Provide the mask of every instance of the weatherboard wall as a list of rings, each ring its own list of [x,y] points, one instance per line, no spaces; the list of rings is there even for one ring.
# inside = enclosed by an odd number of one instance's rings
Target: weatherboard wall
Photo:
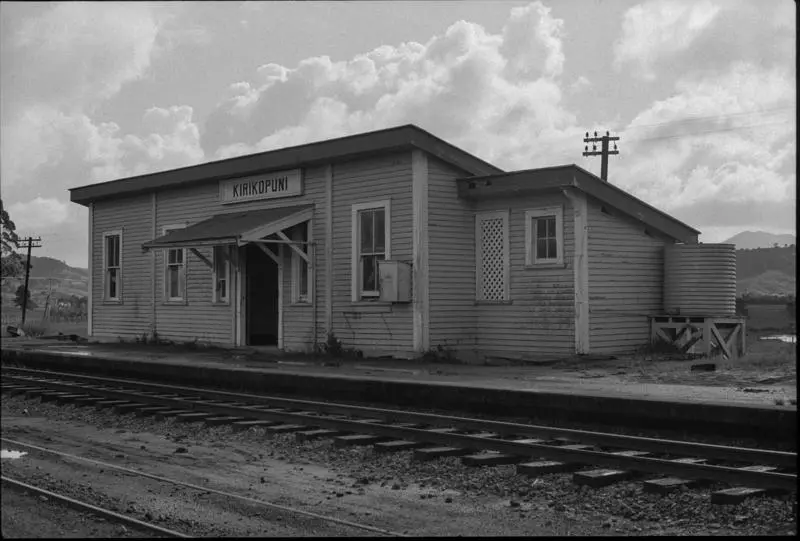
[[[434,349],[440,347],[460,351],[477,348],[477,327],[478,313],[475,306],[475,203],[459,198],[456,178],[467,176],[464,172],[436,158],[428,157],[428,174],[429,294],[429,305],[430,309],[429,326],[430,347]]]
[[[631,351],[646,344],[649,340],[650,324],[649,316],[663,313],[664,245],[668,240],[655,232],[645,233],[645,225],[611,209],[606,209],[597,201],[590,198],[588,206],[589,221],[588,244],[589,266],[589,287],[590,343],[592,353],[618,353]]]
[[[370,203],[390,200],[391,217],[387,217],[387,223],[391,223],[390,256],[393,260],[412,262],[412,177],[411,152],[403,152],[354,161],[335,163],[333,167],[333,199],[332,203],[333,229],[333,246],[332,331],[345,348],[355,348],[367,354],[393,355],[405,357],[413,354],[412,303],[393,304],[371,301],[353,302],[351,294],[352,256],[352,205],[362,203]],[[319,254],[325,249],[320,245]]]
[[[149,240],[152,228],[152,204],[149,194],[117,200],[98,201],[94,207],[91,272],[92,318],[92,336],[100,338],[113,338],[120,337],[128,339],[149,332],[152,319],[151,270],[152,264],[149,256],[142,253],[141,244]],[[121,270],[121,302],[104,300],[103,234],[115,230],[122,230]]]
[[[575,350],[575,295],[572,256],[574,248],[574,229],[573,210],[567,199],[561,195],[551,194],[538,194],[526,196],[508,197],[478,201],[477,212],[502,210],[509,211],[510,258],[510,281],[509,300],[505,302],[487,303],[474,303],[477,317],[477,347],[483,354],[516,357],[530,357],[573,354]],[[564,263],[560,265],[540,266],[526,266],[525,225],[525,211],[558,205],[563,207],[563,233]],[[475,228],[473,219],[471,229]],[[471,297],[475,299],[474,289]]]
[[[219,202],[219,183],[211,182],[156,192],[155,214],[156,236],[161,235],[165,226],[187,226],[219,214],[306,204],[314,204],[311,236],[315,243],[314,274],[316,303],[293,303],[291,248],[283,247],[282,329],[284,349],[291,351],[307,351],[326,339],[326,266],[332,265],[333,285],[331,313],[333,332],[346,348],[359,349],[367,353],[409,356],[412,350],[412,304],[393,304],[370,301],[353,302],[351,296],[352,204],[391,200],[391,258],[403,261],[412,260],[412,233],[411,152],[400,152],[356,160],[333,163],[333,239],[326,238],[326,198],[325,165],[304,168],[304,193],[300,196],[224,205]],[[167,303],[164,290],[166,274],[163,250],[142,251],[141,244],[153,239],[153,212],[152,193],[141,196],[102,200],[95,203],[95,227],[93,261],[93,299],[103,299],[102,232],[123,228],[123,302],[117,304],[93,303],[95,336],[133,338],[154,329],[161,338],[182,342],[196,340],[229,345],[235,342],[235,303],[219,304],[212,302],[212,269],[190,250],[186,251],[186,290],[184,301]],[[330,262],[324,257],[327,242],[332,242],[333,256]],[[196,250],[208,260],[212,260],[212,249],[208,247]],[[235,294],[235,273],[231,273],[231,301]]]

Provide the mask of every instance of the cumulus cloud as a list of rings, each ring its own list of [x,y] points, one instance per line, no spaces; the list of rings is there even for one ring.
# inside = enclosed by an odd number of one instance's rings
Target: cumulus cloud
[[[551,16],[550,10],[537,1],[526,7],[513,9],[500,34],[492,34],[476,24],[460,20],[424,44],[413,42],[379,47],[346,61],[335,62],[326,56],[305,59],[292,68],[275,64],[263,65],[251,80],[231,84],[226,97],[205,123],[201,139],[202,146],[208,156],[225,157],[412,122],[503,166],[530,165],[537,160],[544,160],[544,152],[532,153],[530,149],[541,136],[543,150],[557,146],[581,131],[574,126],[575,116],[563,107],[559,78],[563,71],[562,21]]]
[[[770,67],[781,65],[794,67],[796,5],[792,2],[773,2],[767,10],[760,4],[742,0],[704,0],[700,1],[678,0],[652,0],[630,8],[623,17],[622,35],[614,47],[614,66],[618,71],[625,67],[630,67],[634,76],[651,81],[659,77],[672,76],[677,73],[725,73],[733,62],[744,62]]]
[[[693,42],[714,19],[720,9],[709,1],[665,0],[652,0],[631,8],[625,13],[623,21],[623,36],[614,46],[615,66],[618,70],[622,65],[629,62],[634,64],[639,74],[646,79],[654,79],[653,63],[663,57],[668,57],[689,48]]]
[[[635,117],[621,135],[629,158],[613,180],[621,186],[698,227],[740,224],[750,226],[769,224],[775,229],[786,228],[794,213],[796,173],[794,166],[796,129],[794,103],[795,79],[786,69],[766,68],[749,64],[736,64],[725,74],[678,80],[672,96],[654,103]]]
[[[67,203],[63,203],[54,198],[46,198],[39,197],[27,202],[18,202],[9,206],[9,213],[14,217],[15,223],[19,231],[33,231],[51,228],[62,224],[68,220],[70,215],[70,205]]]
[[[125,83],[140,78],[149,68],[159,29],[159,22],[148,4],[115,2],[101,3],[68,2],[55,5],[38,17],[26,20],[18,30],[11,41],[16,61],[26,69],[15,70],[15,80],[8,91],[24,94],[27,100],[35,99],[75,107],[76,102],[85,105],[116,94]]]

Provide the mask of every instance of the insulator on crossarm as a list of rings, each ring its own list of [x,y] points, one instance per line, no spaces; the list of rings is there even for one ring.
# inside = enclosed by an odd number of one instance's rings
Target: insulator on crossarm
[[[594,131],[594,137],[597,137],[597,131]]]
[[[606,137],[609,137],[610,135],[609,131],[606,132]]]
[[[593,151],[596,151],[596,146],[597,145],[593,144]]]

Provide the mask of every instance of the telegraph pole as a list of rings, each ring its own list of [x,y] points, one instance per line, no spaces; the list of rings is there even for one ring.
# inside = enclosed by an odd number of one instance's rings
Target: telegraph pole
[[[41,243],[41,238],[39,237],[35,238],[29,237],[23,242],[27,242],[27,256],[25,282],[23,295],[22,318],[22,324],[25,323],[28,293],[29,276],[30,268],[31,249],[35,247],[37,248],[41,247],[41,244],[34,245],[34,243]]]
[[[582,156],[601,156],[601,177],[604,181],[608,181],[608,156],[620,154],[615,143],[613,150],[609,150],[609,141],[618,141],[620,137],[612,137],[607,130],[606,135],[598,137],[598,134],[595,130],[594,137],[590,137],[587,131],[584,139],[585,149]],[[597,152],[596,147],[597,142],[601,142],[601,150]],[[592,143],[592,151],[588,151],[588,143]]]

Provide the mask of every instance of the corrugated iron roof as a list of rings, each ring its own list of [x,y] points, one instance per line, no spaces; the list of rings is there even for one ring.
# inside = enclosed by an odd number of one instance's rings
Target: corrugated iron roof
[[[506,196],[519,196],[530,193],[567,188],[576,188],[663,233],[675,239],[689,243],[697,242],[697,236],[700,232],[666,213],[650,205],[618,187],[605,181],[588,171],[574,164],[463,178],[457,180],[460,196],[472,200]]]
[[[305,167],[368,155],[418,148],[471,174],[481,175],[499,173],[503,170],[411,124],[397,127],[227,159],[166,171],[83,186],[70,189],[71,201],[85,205],[99,199],[121,197],[191,184],[216,181],[289,168]]]
[[[257,231],[264,230],[263,236],[271,234],[272,230],[281,230],[306,220],[310,218],[310,213],[313,209],[313,205],[299,205],[295,206],[220,214],[182,229],[173,230],[149,242],[143,244],[143,248],[147,249],[222,244],[236,244],[248,241],[248,234]]]

